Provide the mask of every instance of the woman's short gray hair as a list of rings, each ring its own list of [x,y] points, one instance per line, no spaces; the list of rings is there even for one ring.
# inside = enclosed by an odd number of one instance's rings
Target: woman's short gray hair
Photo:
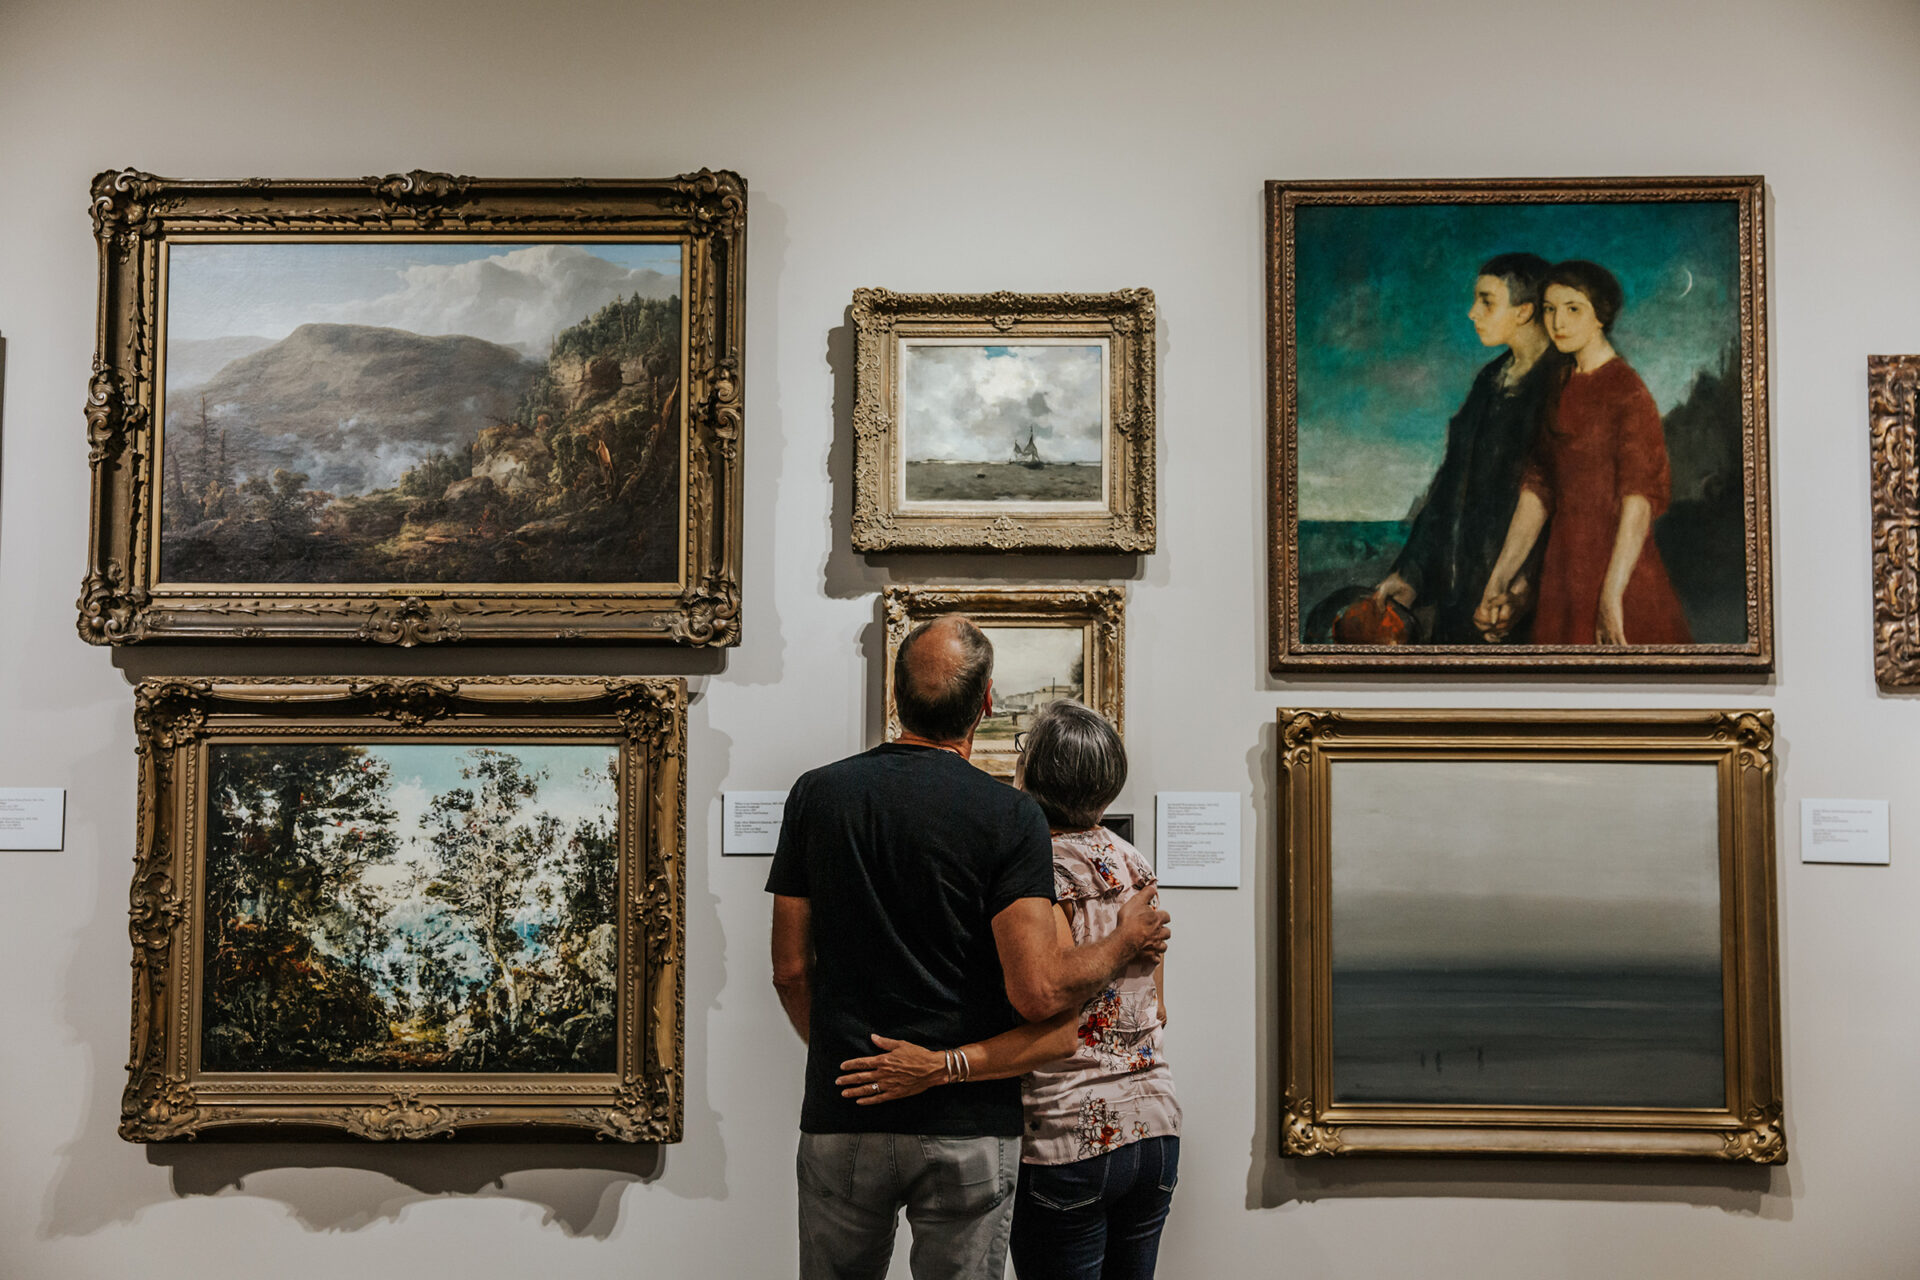
[[[1019,785],[1038,802],[1052,826],[1062,829],[1085,829],[1096,825],[1124,786],[1128,770],[1125,749],[1112,725],[1101,715],[1078,703],[1062,700],[1046,705],[1037,715],[1028,733],[1019,763]]]

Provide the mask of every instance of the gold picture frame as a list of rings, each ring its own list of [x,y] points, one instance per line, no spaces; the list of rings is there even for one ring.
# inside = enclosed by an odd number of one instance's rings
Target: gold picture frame
[[[1745,177],[1269,182],[1267,189],[1269,436],[1269,664],[1272,671],[1591,671],[1650,674],[1773,669],[1764,180]],[[1592,367],[1567,421],[1606,423],[1550,431],[1573,361],[1545,337],[1513,345],[1493,318],[1469,316],[1487,267],[1519,260],[1603,268],[1595,285],[1616,295],[1607,333],[1621,359]],[[1618,620],[1602,606],[1606,560],[1618,539],[1627,488],[1618,503],[1564,500],[1625,482],[1647,487],[1651,511]],[[1522,490],[1560,495],[1531,552],[1481,614]],[[1492,277],[1503,308],[1519,276]],[[1608,450],[1589,448],[1598,429],[1614,432]],[[1615,476],[1631,448],[1631,482]]]
[[[1156,543],[1155,304],[1151,290],[1138,288],[1103,294],[927,294],[861,288],[850,305],[856,337],[853,549],[863,552],[939,550],[1151,552]]]
[[[90,208],[101,261],[97,347],[86,408],[92,477],[89,561],[78,604],[81,638],[97,644],[220,639],[356,640],[407,646],[437,642],[610,640],[724,647],[739,643],[746,185],[737,174],[704,170],[670,179],[484,179],[423,171],[347,180],[184,181],[127,169],[95,178]]]
[[[140,812],[131,905],[134,972],[131,1053],[119,1133],[130,1142],[165,1142],[232,1130],[376,1140],[524,1135],[673,1143],[681,1138],[684,1089],[685,685],[679,678],[262,678],[227,680],[170,678],[142,681],[135,690]]]
[[[1774,855],[1773,716],[1765,711],[1534,711],[1283,710],[1279,713],[1283,962],[1281,1154],[1293,1157],[1430,1154],[1677,1157],[1772,1165],[1785,1162]]]
[[[995,713],[977,729],[971,762],[996,777],[1012,778],[1017,754],[1011,741],[1022,720],[1047,702],[1069,696],[1105,716],[1124,737],[1124,589],[1110,586],[1072,588],[928,586],[891,586],[883,594],[885,633],[885,740],[894,741],[901,733],[894,692],[894,665],[901,644],[914,626],[942,615],[961,614],[971,618],[995,643]]]
[[[1869,356],[1868,375],[1873,521],[1873,560],[1876,681],[1884,689],[1920,688],[1920,442],[1915,429],[1920,419],[1920,355]]]

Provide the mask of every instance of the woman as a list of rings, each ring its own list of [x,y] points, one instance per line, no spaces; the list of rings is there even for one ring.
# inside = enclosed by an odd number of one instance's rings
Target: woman
[[[1668,505],[1670,474],[1660,413],[1642,381],[1613,348],[1607,335],[1625,300],[1617,278],[1598,264],[1573,259],[1550,268],[1543,282],[1543,316],[1550,341],[1572,360],[1540,433],[1504,543],[1475,613],[1475,624],[1490,641],[1502,638],[1514,623],[1515,604],[1510,587],[1551,519],[1539,576],[1531,643],[1548,645],[1672,645],[1692,642],[1685,614],[1650,535],[1653,521]]]
[[[940,1052],[874,1035],[884,1055],[847,1061],[836,1083],[863,1105],[880,1103],[942,1084],[1024,1074],[1025,1134],[1009,1252],[1020,1280],[1143,1280],[1154,1274],[1159,1239],[1177,1179],[1180,1111],[1160,1041],[1165,1018],[1162,965],[1140,960],[1078,1011],[1042,1024],[1030,1024],[978,1044]],[[1118,735],[1103,717],[1076,703],[1055,702],[1039,712],[1021,750],[1015,782],[1039,803],[1052,828],[1058,927],[1077,946],[1111,931],[1122,906],[1138,893],[1155,891],[1152,868],[1131,845],[1097,824],[1124,784],[1128,765]]]

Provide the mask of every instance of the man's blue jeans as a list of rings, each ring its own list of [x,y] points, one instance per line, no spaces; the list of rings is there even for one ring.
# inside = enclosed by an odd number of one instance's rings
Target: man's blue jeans
[[[912,1231],[911,1270],[915,1280],[1003,1280],[1020,1150],[1018,1137],[940,1137],[885,1133],[801,1134],[797,1160],[801,1280],[882,1280],[889,1268],[898,1212],[903,1206]]]
[[[1165,1135],[1138,1140],[1104,1154],[1061,1165],[1021,1165],[1013,1226],[1012,1256],[1018,1280],[1150,1280],[1154,1273],[1159,1241],[1178,1175],[1179,1138]]]

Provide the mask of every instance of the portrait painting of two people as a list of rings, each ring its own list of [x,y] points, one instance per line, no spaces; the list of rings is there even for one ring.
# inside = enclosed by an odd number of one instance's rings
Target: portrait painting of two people
[[[1270,184],[1273,395],[1270,447],[1273,492],[1271,649],[1274,669],[1321,666],[1770,670],[1771,665],[1763,285],[1759,178],[1477,183]]]

